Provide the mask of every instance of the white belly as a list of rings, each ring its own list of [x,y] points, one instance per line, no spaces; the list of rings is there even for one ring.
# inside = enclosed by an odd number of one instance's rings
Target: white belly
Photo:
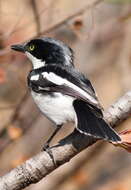
[[[43,94],[39,94],[32,91],[31,93],[34,100],[37,105],[43,114],[57,125],[60,125],[67,122],[68,121],[75,121],[76,115],[75,111],[72,104],[74,99],[74,98],[69,96],[60,94],[61,93],[55,93],[51,95]]]

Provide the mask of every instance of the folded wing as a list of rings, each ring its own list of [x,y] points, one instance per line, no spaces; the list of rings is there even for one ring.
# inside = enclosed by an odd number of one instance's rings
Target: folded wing
[[[41,93],[46,90],[52,92],[60,92],[66,95],[68,95],[73,97],[76,99],[82,100],[87,103],[96,114],[97,115],[101,117],[102,115],[101,107],[98,100],[94,90],[89,80],[85,78],[82,74],[77,72],[74,68],[61,67],[54,65],[49,65],[42,68],[38,69],[34,72],[30,74],[30,79],[32,83],[32,84],[37,85],[39,91],[41,91]]]

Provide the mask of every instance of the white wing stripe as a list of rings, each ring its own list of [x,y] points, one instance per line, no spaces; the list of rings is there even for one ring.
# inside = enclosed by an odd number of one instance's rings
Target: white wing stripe
[[[35,80],[36,82],[39,78],[39,75],[38,74],[36,75],[31,76],[31,81]]]
[[[51,72],[50,73],[44,72],[42,73],[43,77],[52,82],[58,85],[65,85],[73,89],[81,94],[87,99],[91,101],[92,103],[97,104],[98,104],[97,100],[90,95],[86,92],[74,84],[70,82],[65,79],[64,79],[57,75]]]

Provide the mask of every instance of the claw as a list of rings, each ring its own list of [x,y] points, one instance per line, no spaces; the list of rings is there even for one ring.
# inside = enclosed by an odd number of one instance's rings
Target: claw
[[[49,143],[45,143],[42,148],[43,151],[48,151],[49,147],[50,149]]]
[[[57,165],[51,150],[49,144],[50,143],[45,143],[42,148],[42,151],[46,151],[49,155],[52,160],[52,161],[56,168],[57,166]]]

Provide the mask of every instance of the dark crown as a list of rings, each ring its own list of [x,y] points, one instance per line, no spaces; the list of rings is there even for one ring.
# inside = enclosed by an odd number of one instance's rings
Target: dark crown
[[[71,48],[66,45],[62,42],[51,38],[37,38],[39,39],[34,39],[25,44],[25,51],[29,52],[31,54],[38,59],[42,60],[43,61],[48,64],[48,63],[55,64],[53,63],[58,63],[66,65],[72,65],[73,63],[73,52]]]

